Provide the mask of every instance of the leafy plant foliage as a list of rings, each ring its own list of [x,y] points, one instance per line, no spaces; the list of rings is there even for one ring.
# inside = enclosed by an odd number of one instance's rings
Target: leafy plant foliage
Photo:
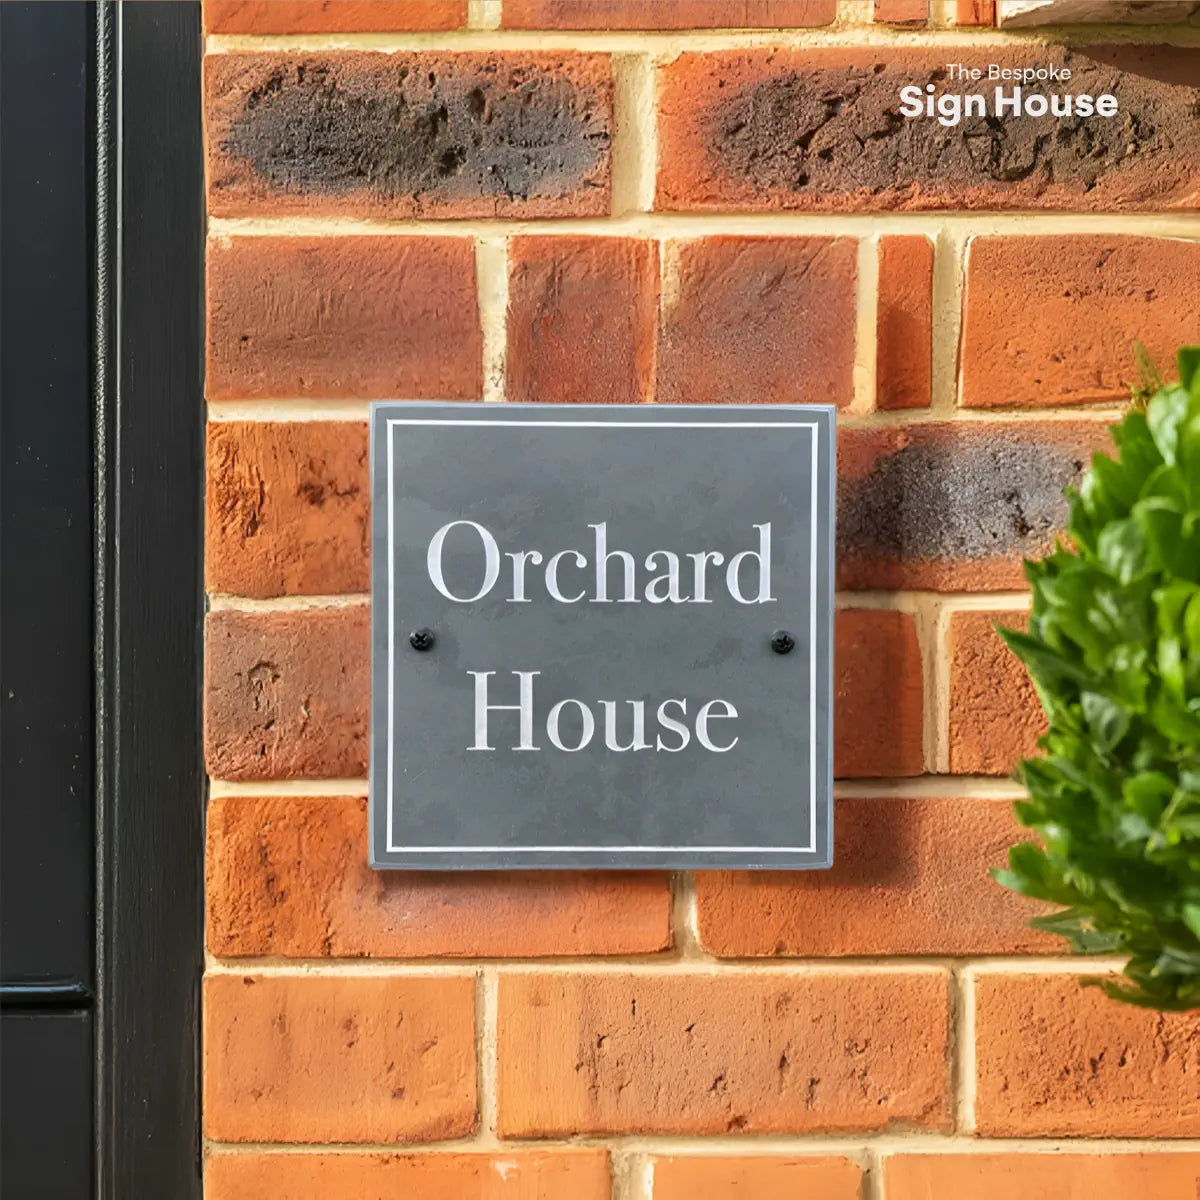
[[[1069,492],[1071,549],[1059,544],[1048,558],[1025,562],[1033,593],[1029,633],[1002,630],[1002,637],[1028,668],[1049,721],[1040,757],[1024,760],[1019,771],[1029,797],[1015,806],[1020,821],[1039,832],[1043,845],[1021,844],[1010,851],[1010,869],[994,873],[1002,884],[1066,908],[1033,924],[1069,937],[1078,952],[1128,954],[1125,978],[1096,981],[1120,999],[1163,1010],[1200,1007],[1200,346],[1179,352],[1179,384],[1160,386],[1147,401],[1111,429],[1119,456],[1096,455],[1078,490]]]

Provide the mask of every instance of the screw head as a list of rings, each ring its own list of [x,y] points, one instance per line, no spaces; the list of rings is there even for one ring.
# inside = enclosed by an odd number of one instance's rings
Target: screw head
[[[410,633],[409,638],[410,644],[415,650],[425,652],[433,647],[435,640],[435,636],[432,630],[425,628],[420,628]]]
[[[786,654],[792,651],[796,645],[794,636],[789,632],[785,630],[776,630],[772,635],[770,641],[771,649],[778,654]]]

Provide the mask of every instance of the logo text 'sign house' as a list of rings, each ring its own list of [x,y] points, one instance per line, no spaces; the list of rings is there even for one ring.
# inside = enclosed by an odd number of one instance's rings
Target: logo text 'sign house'
[[[978,82],[984,80],[1017,81],[1011,86],[997,85],[990,95],[983,92],[938,92],[935,84],[905,86],[900,91],[900,114],[907,118],[933,117],[943,126],[952,127],[971,117],[1093,117],[1111,118],[1117,115],[1119,107],[1117,97],[1106,92],[1099,95],[1028,90],[1026,85],[1044,82],[1068,82],[1072,74],[1070,68],[1055,66],[1010,68],[991,63],[986,69],[951,62],[946,69],[951,82]]]

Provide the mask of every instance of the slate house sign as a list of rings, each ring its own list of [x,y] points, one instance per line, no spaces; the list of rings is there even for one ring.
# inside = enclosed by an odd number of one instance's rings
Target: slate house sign
[[[371,863],[377,867],[435,868],[584,867],[829,867],[832,835],[831,683],[834,409],[822,406],[631,406],[385,403],[372,405],[372,658]]]

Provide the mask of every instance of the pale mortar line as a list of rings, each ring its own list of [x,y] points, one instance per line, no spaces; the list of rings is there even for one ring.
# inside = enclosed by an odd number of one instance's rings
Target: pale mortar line
[[[673,873],[671,878],[672,898],[671,920],[673,940],[673,951],[679,960],[688,962],[705,961],[716,961],[703,950],[700,939],[697,892],[694,871],[678,871]]]
[[[1007,609],[1029,609],[1031,602],[1031,593],[1027,591],[999,591],[986,593],[947,593],[939,597],[943,610],[948,611],[1001,611]]]
[[[499,29],[501,18],[501,0],[467,0],[467,29],[472,30],[486,30],[490,31]]]
[[[1026,793],[1018,784],[1002,777],[958,775],[923,775],[896,779],[839,779],[834,782],[834,797],[867,798],[946,798],[988,801],[1010,801],[1022,798]],[[310,779],[235,781],[214,778],[209,781],[210,797],[242,797],[261,798],[284,797],[363,796],[367,794],[368,779]]]
[[[499,1019],[497,970],[486,966],[479,974],[477,986],[476,1040],[477,1056],[477,1090],[479,1114],[478,1142],[485,1148],[499,1145],[497,1133],[498,1103],[498,1033]]]
[[[738,1134],[735,1139],[722,1134],[670,1135],[619,1134],[537,1138],[506,1138],[498,1145],[502,1151],[594,1149],[606,1149],[629,1155],[700,1157],[814,1156],[841,1155],[862,1163],[869,1152],[888,1157],[905,1153],[938,1154],[1167,1154],[1200,1152],[1200,1139],[987,1138],[937,1133],[914,1129],[898,1133],[822,1134]],[[469,1152],[475,1143],[470,1138],[421,1143],[346,1143],[222,1142],[205,1139],[205,1153],[230,1156],[269,1153],[305,1155],[336,1154],[404,1157]],[[496,1148],[479,1152],[494,1156]]]
[[[950,725],[952,670],[949,633],[951,608],[942,602],[936,608],[931,636],[933,643],[933,665],[934,673],[931,716],[932,728],[932,753],[929,761],[933,770],[943,773],[950,773]],[[967,610],[965,605],[956,611]]]
[[[965,977],[970,977],[974,981],[979,975],[1048,974],[1069,974],[1082,976],[1116,974],[1122,970],[1126,961],[1125,957],[1065,955],[1039,956],[1025,958],[1018,956],[1000,956],[984,959],[977,956],[965,956],[961,966]]]
[[[939,757],[939,721],[940,703],[938,694],[942,657],[938,634],[939,603],[936,597],[923,593],[917,603],[913,615],[922,667],[922,702],[923,714],[922,737],[923,763],[927,771],[937,772],[943,769]]]
[[[693,978],[850,979],[863,976],[947,976],[953,969],[974,975],[1083,976],[1117,974],[1124,966],[1125,958],[1070,955],[985,956],[889,955],[774,959],[761,957],[685,960],[662,953],[540,958],[513,956],[414,957],[410,958],[284,958],[266,956],[238,959],[205,955],[207,975],[325,977],[401,977],[446,976],[474,978],[482,968],[494,968],[498,978],[520,974],[569,975],[613,975],[655,978]]]
[[[507,312],[509,287],[508,272],[508,246],[506,237],[476,237],[475,244],[476,279],[482,339],[483,373],[483,400],[487,402],[502,402],[506,395]]]
[[[881,411],[859,414],[844,411],[839,417],[839,428],[861,428],[904,427],[924,424],[967,423],[1003,425],[1018,422],[1025,424],[1041,421],[1057,421],[1109,423],[1120,420],[1127,410],[1127,404],[1117,407],[1107,401],[1095,404],[1051,407],[965,408],[942,409],[935,407],[920,409]]]
[[[332,595],[309,595],[250,598],[210,592],[208,599],[209,611],[282,612],[292,612],[365,607],[370,605],[370,595],[366,593],[352,593]]]
[[[957,6],[955,0],[931,0],[930,7],[930,24],[934,30],[954,29],[956,25]]]
[[[317,797],[363,797],[367,795],[368,779],[329,779],[250,781],[232,781],[209,778],[209,799],[231,797],[269,798],[282,797],[310,798]]]
[[[613,59],[614,87],[611,210],[614,217],[644,213],[653,208],[657,161],[656,81],[651,59],[645,54],[620,54]]]
[[[1114,43],[1200,45],[1200,32],[1194,26],[1166,25],[1043,27],[1008,31],[991,27],[903,28],[844,19],[830,26],[814,28],[681,31],[667,30],[577,30],[573,31],[472,28],[450,31],[313,34],[208,34],[205,43],[205,54],[295,52],[323,53],[344,50],[366,50],[387,53],[415,53],[425,51],[576,51],[582,53],[646,53],[672,57],[688,51],[711,52],[756,48],[783,49],[908,47],[933,52],[943,48],[960,47],[984,51],[1002,47],[1026,47],[1033,51],[1060,43],[1068,33],[1072,46]]]
[[[1200,240],[1196,213],[1132,212],[1109,213],[950,211],[929,210],[905,212],[697,212],[631,211],[604,217],[423,219],[403,218],[388,220],[344,216],[208,217],[210,237],[303,236],[507,237],[533,233],[541,235],[609,235],[688,238],[724,234],[772,236],[868,236],[891,233],[931,235],[942,229],[965,236],[1061,236],[1067,234],[1136,234],[1188,241]],[[653,179],[642,178],[642,188],[653,200]]]
[[[921,590],[892,591],[840,591],[835,594],[835,610],[901,611],[919,617],[936,605],[955,611],[1002,611],[1009,607],[1029,608],[1029,592],[1005,592],[973,594],[963,593],[946,594]],[[370,606],[370,593],[293,595],[255,598],[223,593],[209,593],[209,611],[289,612]]]
[[[1126,408],[1103,403],[1095,405],[993,409],[960,409],[950,412],[920,409],[856,413],[844,409],[839,415],[839,427],[849,429],[863,429],[951,422],[987,424],[1046,421],[1079,421],[1114,422],[1125,414]],[[207,411],[210,422],[344,421],[364,423],[368,420],[370,400],[317,400],[286,398],[264,398],[252,400],[208,400]],[[661,246],[662,289],[660,296],[660,321],[668,311],[671,300],[677,294],[679,241],[668,239]],[[461,400],[439,400],[435,398],[415,398],[428,403],[469,403]],[[414,397],[396,396],[391,401],[406,401]]]
[[[877,350],[879,283],[879,240],[876,234],[860,238],[857,247],[855,341],[853,373],[853,397],[849,406],[843,411],[848,414],[866,414],[875,411],[877,398]]]
[[[881,1163],[883,1157],[876,1148],[868,1147],[863,1152],[859,1161],[862,1173],[858,1200],[884,1200],[883,1184]]]
[[[887,799],[946,799],[987,802],[1011,802],[1025,797],[1026,791],[1013,780],[1002,777],[956,776],[944,774],[929,774],[894,780],[836,780],[834,786],[834,798]]]
[[[612,1178],[611,1200],[652,1200],[653,1188],[653,1159],[642,1152],[628,1152],[616,1147],[610,1154],[610,1163]]]
[[[351,959],[254,957],[244,959],[220,958],[206,952],[206,974],[243,976],[258,975],[308,977],[419,977],[432,975],[472,978],[485,966],[495,968],[499,977],[521,974],[573,975],[613,975],[664,978],[770,977],[775,979],[850,978],[861,976],[945,976],[953,960],[933,957],[824,958],[778,960],[757,958],[688,960],[657,954],[538,958],[499,956],[400,958],[361,958]]]
[[[209,422],[282,421],[340,421],[364,423],[369,419],[370,400],[288,398],[248,400],[209,400],[207,406]]]
[[[933,342],[932,349],[932,414],[943,418],[958,412],[960,340],[965,274],[964,247],[966,243],[966,232],[959,229],[944,228],[936,234],[933,280],[932,315]]]
[[[984,593],[964,592],[944,592],[926,589],[899,589],[894,591],[872,590],[854,591],[842,590],[835,593],[835,608],[840,609],[868,608],[873,609],[893,609],[914,613],[923,603],[934,602],[959,608],[998,609],[1013,605],[1019,606],[1028,601],[1029,593],[1022,591],[1002,591]]]
[[[970,972],[956,969],[951,973],[957,997],[955,1036],[954,1076],[952,1080],[955,1126],[960,1133],[974,1134],[976,1129],[975,1105],[977,1080],[976,1065],[976,1009],[974,977]]]

